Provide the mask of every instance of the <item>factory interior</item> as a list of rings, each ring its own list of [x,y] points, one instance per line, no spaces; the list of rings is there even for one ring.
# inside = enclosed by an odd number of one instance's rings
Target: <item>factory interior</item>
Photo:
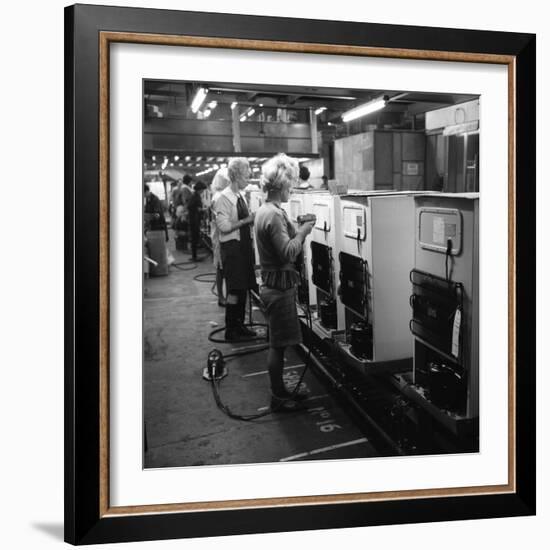
[[[150,468],[267,463],[479,452],[479,96],[402,90],[367,90],[240,83],[145,80],[143,84],[143,468]],[[272,205],[290,225],[287,234],[294,244],[303,239],[292,264],[292,307],[281,318],[264,291],[269,282],[262,221]],[[249,258],[230,258],[231,250],[243,250],[246,230],[252,239],[250,262],[254,278],[235,304],[231,270]],[[267,184],[274,156],[296,167],[289,191],[275,206]],[[283,399],[273,391],[273,358],[280,333],[297,335],[284,349],[282,377],[290,396]],[[237,202],[238,224],[225,229],[221,203],[231,205],[228,193],[243,165],[248,171],[238,187],[246,205]]]

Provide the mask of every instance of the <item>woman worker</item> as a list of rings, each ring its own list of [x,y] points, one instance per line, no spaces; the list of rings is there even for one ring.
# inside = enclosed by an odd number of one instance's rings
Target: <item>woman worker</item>
[[[226,324],[225,339],[231,341],[246,339],[256,336],[255,332],[244,326],[247,289],[256,288],[256,282],[254,270],[254,255],[252,242],[251,227],[254,221],[254,215],[249,213],[244,196],[241,191],[246,187],[250,176],[250,167],[246,158],[233,158],[228,165],[228,175],[230,183],[221,193],[215,204],[215,220],[219,233],[221,258],[227,290],[225,320]]]
[[[197,181],[194,186],[194,190],[187,204],[189,223],[189,227],[191,239],[192,261],[199,261],[197,254],[197,250],[200,238],[200,226],[203,207],[201,193],[206,189],[206,185],[201,181]]]
[[[218,299],[218,306],[223,307],[226,305],[223,293],[223,271],[221,257],[219,235],[219,231],[216,223],[211,223],[211,235],[213,259],[213,264],[216,269],[216,284]],[[220,168],[216,173],[213,179],[211,186],[212,193],[211,206],[212,214],[215,220],[216,203],[222,192],[229,184],[227,168]]]
[[[296,308],[295,294],[299,276],[293,264],[301,252],[304,239],[311,231],[315,222],[307,222],[296,229],[280,205],[284,202],[288,202],[290,189],[297,181],[299,170],[297,161],[283,154],[279,154],[266,162],[262,168],[263,184],[268,198],[255,214],[255,232],[261,267],[262,283],[260,295],[265,306],[269,330],[268,368],[272,393],[271,408],[281,411],[296,410],[296,402],[305,397],[305,393],[299,388],[292,389],[286,387],[283,378],[284,354],[286,346],[295,345],[301,343],[301,331]]]

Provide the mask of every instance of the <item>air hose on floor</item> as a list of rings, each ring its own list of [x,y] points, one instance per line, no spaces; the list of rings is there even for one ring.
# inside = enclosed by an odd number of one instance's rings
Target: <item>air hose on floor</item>
[[[204,370],[203,376],[210,382],[215,402],[218,408],[230,418],[242,421],[253,421],[269,415],[277,411],[283,407],[285,403],[293,399],[294,394],[299,390],[305,375],[309,367],[311,352],[311,343],[308,347],[308,354],[305,363],[305,367],[297,383],[287,399],[280,400],[276,405],[260,413],[245,415],[233,413],[223,402],[220,395],[220,385],[221,381],[227,374],[227,370],[225,364],[225,359],[233,357],[242,356],[263,351],[269,347],[267,344],[264,346],[260,346],[239,351],[224,356],[220,350],[214,349],[209,353],[207,361],[207,366]],[[252,314],[251,297],[249,293],[249,323],[244,326],[267,326],[264,324],[252,322]],[[312,321],[309,303],[306,303],[306,318],[311,336],[312,326]],[[228,342],[225,340],[214,339],[213,335],[225,329],[225,326],[212,331],[209,335],[209,340],[213,342]],[[297,407],[296,411],[303,410]]]

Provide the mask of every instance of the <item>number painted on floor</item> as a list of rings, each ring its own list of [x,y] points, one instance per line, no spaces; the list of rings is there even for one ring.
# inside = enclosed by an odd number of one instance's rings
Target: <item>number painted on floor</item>
[[[316,425],[321,432],[326,433],[330,433],[337,429],[341,429],[343,427],[336,423],[336,422],[329,411],[323,406],[309,408],[308,411],[311,415],[318,416],[320,420],[316,422]]]

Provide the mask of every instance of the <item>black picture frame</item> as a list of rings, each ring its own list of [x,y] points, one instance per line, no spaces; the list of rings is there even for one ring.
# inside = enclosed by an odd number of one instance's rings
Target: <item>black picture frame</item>
[[[536,36],[527,34],[238,15],[84,5],[76,5],[65,8],[65,320],[65,541],[74,544],[85,544],[257,533],[529,515],[535,514],[535,433],[535,145],[536,127],[535,92]],[[102,307],[101,292],[101,265],[109,251],[102,245],[100,176],[100,35],[103,31],[164,36],[178,35],[300,44],[323,44],[411,51],[501,55],[509,57],[514,71],[514,123],[513,146],[515,189],[513,194],[515,249],[514,267],[515,284],[509,297],[515,319],[515,362],[513,423],[515,428],[514,490],[504,494],[449,496],[325,504],[249,507],[238,509],[119,515],[107,513],[100,494],[102,461],[107,450],[101,446],[100,422],[101,404],[100,348]]]

